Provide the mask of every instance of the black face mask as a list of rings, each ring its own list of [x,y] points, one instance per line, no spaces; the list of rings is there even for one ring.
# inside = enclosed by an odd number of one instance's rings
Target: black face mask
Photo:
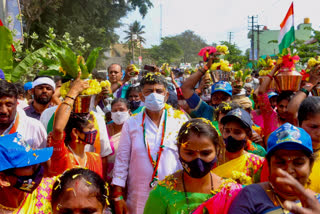
[[[194,178],[201,178],[208,174],[210,172],[214,165],[217,161],[217,157],[215,157],[212,161],[208,162],[206,162],[199,158],[193,160],[189,162],[184,161],[180,156],[180,161],[184,169],[184,171],[186,171],[188,175]]]
[[[10,174],[18,179],[13,187],[20,190],[24,192],[31,193],[40,185],[42,178],[43,178],[44,170],[43,166],[40,165],[34,174],[30,176],[19,176],[12,174]]]
[[[134,111],[135,110],[140,106],[141,102],[142,101],[137,101],[133,100],[129,102],[131,111]]]
[[[231,153],[234,153],[240,151],[243,147],[244,149],[244,147],[246,143],[246,139],[241,140],[237,140],[235,139],[231,136],[227,137],[229,138],[224,139],[224,142],[226,146],[226,150]]]

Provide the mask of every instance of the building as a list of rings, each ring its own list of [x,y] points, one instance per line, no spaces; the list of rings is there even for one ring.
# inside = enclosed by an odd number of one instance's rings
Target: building
[[[259,30],[259,33],[257,29],[253,31],[254,35],[254,55],[256,60],[258,55],[263,57],[269,55],[275,55],[279,53],[278,42],[278,38],[280,30],[269,30],[266,25],[264,28]],[[298,25],[297,29],[295,29],[295,35],[296,39],[301,40],[309,40],[311,36],[311,25],[310,20],[309,18],[305,18],[303,23],[302,23]],[[252,31],[249,31],[248,36],[249,39],[251,39],[252,33]],[[251,50],[250,53],[250,58],[252,58],[251,55]]]
[[[128,45],[126,44],[113,44],[104,53],[105,57],[107,58],[104,63],[106,66],[107,68],[110,64],[114,63],[121,64],[119,65],[126,66],[126,56],[129,52]]]

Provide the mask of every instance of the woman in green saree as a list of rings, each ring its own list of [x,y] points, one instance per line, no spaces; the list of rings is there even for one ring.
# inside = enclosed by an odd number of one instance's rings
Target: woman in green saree
[[[210,199],[216,201],[214,209],[217,213],[225,213],[232,200],[242,187],[231,180],[224,180],[210,171],[215,167],[217,160],[217,156],[221,147],[217,133],[215,129],[209,121],[204,119],[193,119],[185,123],[179,131],[178,140],[179,157],[184,171],[179,171],[169,176],[158,184],[150,193],[149,197],[144,210],[145,214],[153,213],[154,214],[165,214],[163,213],[174,214],[189,213],[204,202]],[[200,214],[204,211],[210,212],[211,206],[204,205],[200,209]]]

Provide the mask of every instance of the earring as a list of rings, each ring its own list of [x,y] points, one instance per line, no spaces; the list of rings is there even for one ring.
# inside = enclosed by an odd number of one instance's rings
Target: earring
[[[78,137],[77,135],[75,142],[78,143],[79,142]]]

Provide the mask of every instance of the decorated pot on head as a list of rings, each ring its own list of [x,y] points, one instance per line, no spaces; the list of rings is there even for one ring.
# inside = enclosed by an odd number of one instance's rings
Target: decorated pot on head
[[[100,83],[95,79],[89,79],[91,80],[87,80],[89,84],[89,88],[86,89],[81,92],[81,94],[76,97],[75,100],[73,107],[73,112],[76,113],[88,113],[90,112],[91,102],[91,97],[96,94],[98,94],[102,91],[102,87],[108,87],[110,84],[108,80],[100,82]],[[67,83],[62,84],[60,91],[62,97],[64,98],[67,94],[69,92],[70,88],[71,81],[65,82]]]
[[[259,72],[259,79],[260,85],[265,81],[269,78],[268,76],[271,71],[274,67],[276,63],[275,59],[274,61],[270,56],[267,56],[266,59],[264,59],[260,58],[258,62],[258,67],[262,68],[261,69]],[[275,81],[273,78],[272,80],[269,85],[268,84],[267,90],[276,90],[277,86]]]
[[[299,60],[300,59],[298,55],[291,56],[290,54],[288,54],[278,58],[277,64],[281,66],[278,72],[275,76],[275,80],[278,86],[280,92],[281,91],[291,91],[295,92],[299,90],[302,78],[302,75],[298,72],[296,71],[295,66],[295,65]]]

